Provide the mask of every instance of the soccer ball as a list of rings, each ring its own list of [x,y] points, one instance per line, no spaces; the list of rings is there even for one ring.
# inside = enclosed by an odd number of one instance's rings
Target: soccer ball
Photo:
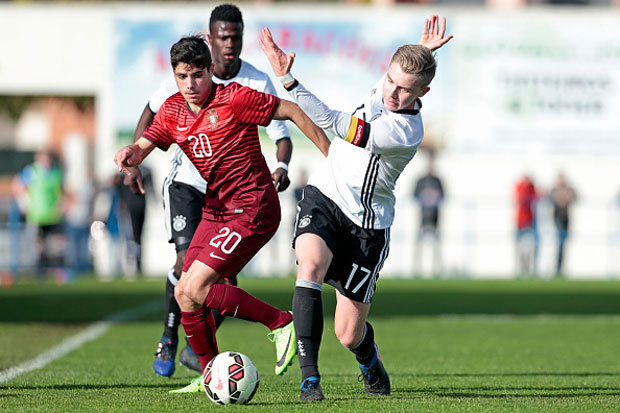
[[[243,354],[236,352],[222,352],[210,361],[203,372],[204,386],[205,391],[210,400],[218,404],[244,404],[249,402],[257,391],[259,384],[259,375],[256,367],[249,357]]]

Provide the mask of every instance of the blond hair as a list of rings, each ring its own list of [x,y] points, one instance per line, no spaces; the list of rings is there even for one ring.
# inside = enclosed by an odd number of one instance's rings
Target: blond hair
[[[392,57],[390,64],[394,62],[399,64],[403,72],[417,76],[417,82],[420,88],[425,88],[430,84],[435,75],[436,69],[436,61],[430,49],[420,45],[404,45],[399,47]]]

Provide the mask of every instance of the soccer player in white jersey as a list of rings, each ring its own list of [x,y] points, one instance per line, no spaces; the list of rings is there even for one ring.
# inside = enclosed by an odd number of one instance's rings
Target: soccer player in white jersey
[[[342,345],[351,350],[355,355],[363,376],[366,392],[371,395],[390,395],[390,381],[375,344],[373,329],[367,318],[380,270],[388,254],[391,224],[394,216],[394,188],[396,180],[415,154],[423,136],[420,98],[426,94],[436,69],[436,63],[432,52],[450,40],[452,36],[445,37],[445,17],[440,26],[438,17],[434,16],[426,23],[420,44],[401,46],[393,56],[387,72],[352,115],[331,109],[310,92],[289,73],[296,54],[285,54],[275,43],[268,29],[263,29],[260,43],[274,71],[294,100],[315,123],[337,136],[331,143],[328,159],[311,174],[299,207],[293,244],[298,262],[298,273],[293,302],[293,310],[302,378],[300,398],[303,402],[324,400],[318,367],[318,354],[323,328],[321,292],[324,281],[336,288],[335,333]]]
[[[188,247],[200,221],[207,183],[182,151],[177,147],[172,158],[170,171],[164,182],[163,191],[166,226],[170,242],[175,244],[177,255],[176,263],[169,273],[166,285],[164,331],[156,352],[153,367],[154,371],[160,376],[171,376],[175,370],[175,358],[178,342],[178,330],[181,315],[179,307],[174,297],[174,288],[182,272],[182,267]],[[243,23],[241,11],[235,6],[228,3],[215,7],[211,14],[207,39],[210,44],[214,63],[213,82],[226,85],[232,81],[262,92],[277,95],[268,75],[239,58],[242,47]],[[290,183],[287,173],[292,151],[292,145],[289,133],[284,121],[273,120],[266,129],[267,133],[277,146],[276,156],[278,163],[272,174],[272,180],[279,192],[285,190]],[[160,86],[150,99],[142,114],[134,135],[134,140],[140,138],[147,126],[151,124],[156,113],[165,100],[178,91],[173,72]],[[200,372],[200,362],[188,344],[180,353],[179,360],[181,364]],[[139,172],[134,168],[131,175],[127,175],[125,181],[135,192],[143,193]],[[216,326],[220,325],[224,317],[215,311]]]

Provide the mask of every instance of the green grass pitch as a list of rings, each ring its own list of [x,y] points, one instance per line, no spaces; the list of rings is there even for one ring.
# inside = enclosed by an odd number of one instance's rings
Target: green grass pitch
[[[136,317],[118,320],[100,337],[86,343],[49,364],[0,383],[0,411],[91,412],[279,411],[380,412],[521,412],[583,412],[620,411],[620,282],[516,281],[458,281],[380,280],[370,316],[381,354],[392,381],[392,396],[379,398],[367,396],[358,380],[359,371],[352,355],[339,344],[333,333],[333,311],[335,299],[331,286],[324,289],[326,323],[320,355],[322,382],[327,401],[309,406],[298,401],[300,375],[297,362],[281,378],[272,374],[276,351],[266,337],[266,327],[238,320],[227,320],[218,332],[220,350],[242,351],[255,362],[262,377],[258,392],[248,406],[221,406],[213,405],[204,394],[168,394],[168,390],[184,386],[196,375],[179,366],[171,379],[156,377],[151,368],[154,350],[162,331],[164,280],[114,281],[105,284],[86,278],[70,285],[17,283],[8,289],[0,289],[0,379],[12,367],[29,360],[114,313],[153,304]],[[240,285],[259,297],[286,310],[290,308],[294,279],[240,279]]]

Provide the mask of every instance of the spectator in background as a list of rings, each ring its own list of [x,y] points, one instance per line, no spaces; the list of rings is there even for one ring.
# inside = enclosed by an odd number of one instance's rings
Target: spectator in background
[[[535,211],[538,194],[534,184],[530,176],[524,175],[516,184],[514,195],[516,204],[516,236],[517,268],[519,273],[533,275],[537,273],[537,260],[539,240],[536,222],[536,211]]]
[[[442,183],[439,177],[435,175],[432,161],[430,160],[426,174],[418,179],[415,185],[414,196],[420,206],[421,210],[420,214],[421,220],[417,238],[415,254],[415,265],[421,269],[421,261],[423,242],[427,236],[431,238],[432,244],[433,259],[432,264],[432,274],[438,274],[441,269],[441,257],[440,242],[438,230],[440,207],[444,197],[444,191]],[[422,272],[418,269],[418,273]]]
[[[63,186],[63,175],[61,169],[54,160],[51,153],[45,150],[41,150],[35,154],[34,162],[23,169],[13,180],[13,191],[28,224],[36,229],[35,246],[34,250],[37,255],[36,266],[36,272],[39,279],[44,278],[47,269],[52,267],[54,258],[60,261],[59,257],[53,257],[51,246],[59,244],[51,242],[51,238],[62,234],[61,222],[62,218]],[[63,263],[55,262],[57,267]]]
[[[565,243],[568,237],[569,225],[569,208],[576,199],[576,193],[572,187],[568,184],[564,173],[559,173],[549,196],[553,205],[553,213],[554,221],[557,231],[557,239],[558,243],[557,248],[556,271],[556,276],[561,277],[563,272],[564,251]]]

